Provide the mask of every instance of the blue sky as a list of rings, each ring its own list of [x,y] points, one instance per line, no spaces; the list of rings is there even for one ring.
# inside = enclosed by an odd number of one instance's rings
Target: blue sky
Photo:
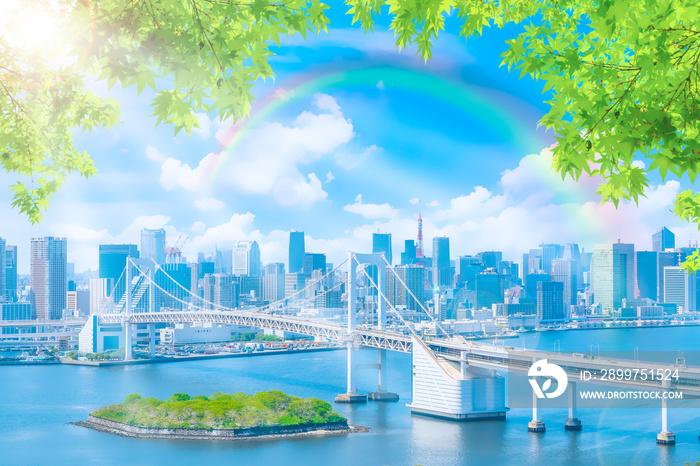
[[[55,198],[41,225],[31,226],[10,205],[9,189],[0,190],[0,213],[5,220],[0,235],[19,247],[21,273],[28,272],[29,237],[48,235],[68,236],[70,260],[78,271],[97,267],[97,248],[100,243],[123,242],[139,243],[141,227],[166,227],[169,243],[186,236],[185,255],[195,259],[196,252],[231,247],[236,240],[255,239],[261,244],[263,262],[286,261],[288,230],[305,230],[309,252],[327,252],[331,262],[340,262],[349,250],[365,251],[371,249],[371,233],[379,230],[393,233],[394,258],[403,250],[403,239],[416,239],[417,197],[422,199],[427,254],[431,252],[433,235],[449,235],[453,257],[489,249],[503,250],[507,259],[520,261],[519,253],[542,242],[578,242],[587,249],[598,243],[620,240],[650,249],[650,234],[664,224],[676,232],[678,243],[695,242],[695,227],[679,223],[668,210],[681,185],[676,181],[654,184],[638,208],[624,203],[617,212],[594,196],[596,180],[562,181],[550,171],[552,135],[536,125],[546,110],[540,84],[498,67],[506,39],[514,36],[518,29],[486,30],[483,36],[466,42],[456,36],[457,20],[449,18],[447,31],[436,41],[433,58],[425,65],[412,49],[398,53],[386,17],[381,17],[374,34],[366,34],[344,14],[346,7],[334,4],[330,11],[331,34],[305,40],[295,36],[284,40],[271,61],[277,79],[256,85],[251,124],[244,125],[246,136],[230,150],[224,145],[232,126],[209,115],[200,115],[201,128],[189,137],[183,133],[173,138],[173,127],[154,127],[148,90],[138,97],[134,88],[106,90],[98,85],[100,91],[114,96],[122,103],[122,123],[114,128],[76,136],[78,147],[91,153],[100,172],[88,181],[75,176]],[[270,98],[288,99],[296,86],[313,78],[344,71],[379,68],[458,85],[486,103],[464,109],[464,102],[430,96],[431,92],[411,90],[376,73],[376,82],[344,85],[287,101]],[[506,136],[492,123],[494,108],[521,132],[516,138]],[[227,159],[214,181],[205,172],[220,156]],[[277,109],[260,122],[254,117],[266,100]],[[15,178],[2,174],[1,184],[8,187]]]

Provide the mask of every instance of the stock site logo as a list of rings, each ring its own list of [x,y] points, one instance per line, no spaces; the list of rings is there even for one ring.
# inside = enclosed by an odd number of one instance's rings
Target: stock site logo
[[[533,377],[529,381],[535,393],[538,398],[554,398],[559,396],[565,391],[568,382],[568,378],[564,370],[556,364],[548,363],[546,358],[533,363],[528,372],[528,377]],[[552,378],[557,381],[557,388],[552,392],[546,392],[550,389],[552,382]],[[548,377],[540,388],[537,378],[539,377]]]

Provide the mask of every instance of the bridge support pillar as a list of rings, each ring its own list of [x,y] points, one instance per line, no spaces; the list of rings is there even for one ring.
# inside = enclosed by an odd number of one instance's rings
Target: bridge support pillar
[[[538,419],[537,402],[537,396],[533,390],[533,418],[528,424],[528,431],[530,432],[541,433],[546,431],[546,428],[544,422]]]
[[[367,403],[367,395],[359,394],[355,386],[354,374],[355,370],[353,341],[349,341],[347,345],[347,392],[343,394],[339,394],[335,399],[335,403]]]
[[[675,445],[675,434],[668,430],[668,412],[667,399],[662,397],[662,405],[661,409],[662,415],[662,430],[657,436],[656,443],[660,445]],[[662,387],[667,388],[668,386],[668,381],[663,379],[662,383]]]
[[[149,345],[150,357],[151,359],[155,358],[156,353],[155,344],[156,339],[155,336],[155,327],[156,323],[151,323],[153,324],[148,324],[149,330]]]
[[[378,349],[378,387],[377,391],[368,394],[368,398],[373,401],[380,401],[395,402],[399,400],[398,394],[389,392],[385,390],[387,385],[386,380],[388,367],[386,360],[386,349]]]
[[[565,422],[565,430],[570,431],[582,431],[582,424],[580,420],[576,417],[576,410],[577,388],[576,383],[570,381],[568,384],[568,386],[569,415]]]
[[[133,360],[132,345],[132,328],[130,322],[126,321],[123,324],[125,336],[124,340],[125,344],[125,360]]]

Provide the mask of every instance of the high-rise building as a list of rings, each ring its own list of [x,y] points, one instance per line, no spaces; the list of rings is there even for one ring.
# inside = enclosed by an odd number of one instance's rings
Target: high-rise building
[[[537,314],[538,320],[559,320],[567,318],[564,305],[564,283],[560,282],[537,282]]]
[[[289,273],[285,274],[285,298],[289,298],[305,288],[306,275],[300,272],[296,273]],[[301,294],[294,296],[297,300],[305,297]]]
[[[451,287],[453,282],[453,275],[450,262],[450,258],[449,237],[435,237],[433,240],[433,259],[432,263],[433,273],[433,286],[438,287]]]
[[[310,278],[314,270],[318,270],[322,271],[325,275],[326,267],[326,255],[317,253],[307,253],[304,255],[302,272]]]
[[[160,264],[166,263],[165,258],[166,236],[165,230],[161,228],[162,229],[143,229],[141,233],[141,257],[144,259],[151,259]]]
[[[576,262],[570,259],[559,258],[552,260],[553,277],[553,281],[563,283],[563,298],[564,310],[568,310],[568,306],[577,304],[577,279]]]
[[[584,285],[583,276],[583,270],[582,266],[581,255],[578,244],[572,243],[567,243],[564,247],[562,255],[562,258],[573,260],[575,269],[577,289],[583,289]]]
[[[415,264],[417,260],[417,249],[416,244],[414,240],[404,240],[404,251],[401,255],[401,265],[408,265]]]
[[[392,305],[397,306],[405,306],[407,310],[416,311],[422,310],[420,306],[424,301],[424,268],[417,265],[402,265],[394,268],[395,273],[405,283],[408,290],[404,287],[394,274],[387,270],[386,279],[387,277],[386,295]]]
[[[480,309],[484,308],[491,309],[493,304],[502,303],[504,299],[503,277],[490,269],[486,269],[485,271],[476,275],[476,283],[475,287],[476,295],[476,309]]]
[[[675,249],[675,234],[673,233],[665,227],[662,227],[661,229],[652,235],[652,241],[653,251],[658,252],[662,252],[668,249]]]
[[[63,311],[66,307],[67,289],[67,238],[45,237],[31,239],[30,258],[30,271],[31,301],[34,315],[39,319],[61,319]]]
[[[635,257],[633,244],[615,243],[614,244],[596,245],[593,254],[591,266],[591,290],[594,295],[595,302],[600,304],[604,312],[621,308],[623,298],[630,300],[635,298]]]
[[[255,241],[239,241],[236,246],[233,252],[233,266],[235,275],[257,277],[261,276],[261,270],[260,251],[258,243]]]
[[[637,298],[648,298],[657,301],[658,275],[658,267],[657,262],[659,253],[654,251],[635,251],[635,257],[636,259],[635,264],[637,291]]]
[[[689,274],[679,266],[673,266],[669,267],[664,267],[664,280],[665,284],[664,293],[664,303],[671,303],[683,308],[685,312],[696,310],[696,281],[695,274]]]
[[[537,273],[530,273],[526,275],[524,279],[525,297],[531,299],[536,299],[537,295],[537,284],[540,282],[550,282],[552,277],[548,273],[539,272]]]
[[[224,250],[220,250],[216,249],[214,259],[216,273],[229,274],[233,274],[233,251],[229,249]]]
[[[105,305],[115,302],[110,299],[110,294],[114,286],[114,281],[110,278],[97,278],[95,279],[89,279],[88,287],[90,295],[90,313],[93,314],[100,312]]]
[[[502,262],[502,251],[485,251],[478,254],[484,267],[485,268],[491,268],[498,269],[499,263]]]
[[[191,300],[190,290],[192,281],[191,274],[191,269],[186,263],[167,263],[161,265],[160,269],[156,269],[155,278],[156,285],[165,291],[157,290],[155,294],[156,298],[155,305],[157,310],[161,308],[178,310],[182,310]]]
[[[297,273],[302,271],[303,267],[303,260],[305,253],[305,246],[304,231],[290,231],[289,248],[289,273]]]
[[[4,239],[0,238],[0,294],[0,302],[6,301],[6,259],[7,255],[6,250],[6,243]]]
[[[18,284],[17,263],[18,265],[17,256],[17,246],[13,245],[7,245],[5,248],[5,296],[7,302],[14,302],[18,300]]]
[[[668,252],[657,252],[657,298],[659,301],[663,301],[665,293],[664,280],[664,267],[679,266],[681,262],[681,260],[677,252]]]
[[[392,244],[391,233],[373,233],[372,249],[372,253],[381,253],[383,252],[386,259],[391,266],[393,263],[392,248]]]
[[[284,299],[285,295],[285,267],[284,263],[270,263],[265,266],[265,274],[263,278],[263,300],[270,302],[272,302]]]
[[[233,274],[206,274],[204,277],[204,300],[212,304],[207,305],[214,310],[222,309],[235,309],[238,305],[238,298],[240,291],[238,280]]]
[[[126,275],[124,274],[127,257],[139,258],[139,252],[136,244],[105,244],[99,246],[99,270],[98,274],[99,278],[111,279],[112,283],[116,285],[113,298],[118,303],[126,289]],[[110,294],[113,291],[109,290]]]
[[[458,257],[455,262],[456,263],[455,286],[458,287],[466,287],[467,290],[474,291],[476,284],[476,276],[484,270],[484,267],[479,256],[473,256],[467,255]]]

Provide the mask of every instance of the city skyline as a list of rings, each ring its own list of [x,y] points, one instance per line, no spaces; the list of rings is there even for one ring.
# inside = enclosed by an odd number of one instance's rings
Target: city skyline
[[[416,239],[417,199],[422,199],[425,238],[449,236],[454,251],[502,250],[509,258],[536,244],[576,242],[587,249],[619,239],[651,251],[650,236],[662,224],[674,232],[680,246],[699,238],[695,226],[681,223],[670,211],[675,194],[689,183],[652,178],[647,199],[640,199],[639,206],[624,200],[616,211],[611,204],[601,205],[594,179],[564,180],[550,170],[552,135],[536,125],[546,109],[539,84],[497,67],[507,34],[497,31],[463,45],[449,26],[436,43],[433,58],[425,64],[414,55],[415,50],[396,51],[390,32],[377,31],[370,40],[343,15],[335,12],[333,34],[307,38],[283,38],[274,60],[276,80],[256,83],[251,118],[234,126],[220,122],[212,115],[200,115],[201,127],[189,136],[182,133],[173,138],[171,126],[154,127],[148,106],[149,89],[137,98],[133,89],[95,90],[117,97],[123,105],[123,122],[113,129],[75,135],[78,147],[91,153],[100,172],[88,180],[73,177],[53,199],[42,223],[33,226],[10,205],[10,190],[0,190],[0,213],[6,220],[0,235],[18,246],[20,273],[26,274],[29,254],[26,238],[48,236],[68,237],[68,255],[78,271],[97,268],[99,244],[139,244],[140,229],[165,229],[170,242],[189,236],[182,253],[192,261],[197,252],[232,248],[236,241],[257,240],[264,262],[286,262],[288,233],[293,230],[307,232],[307,250],[326,252],[329,262],[337,262],[351,250],[363,250],[377,231],[392,233],[395,256],[403,249],[402,239]],[[0,182],[7,187],[17,180],[3,172]],[[432,241],[425,241],[426,254],[432,255]]]

